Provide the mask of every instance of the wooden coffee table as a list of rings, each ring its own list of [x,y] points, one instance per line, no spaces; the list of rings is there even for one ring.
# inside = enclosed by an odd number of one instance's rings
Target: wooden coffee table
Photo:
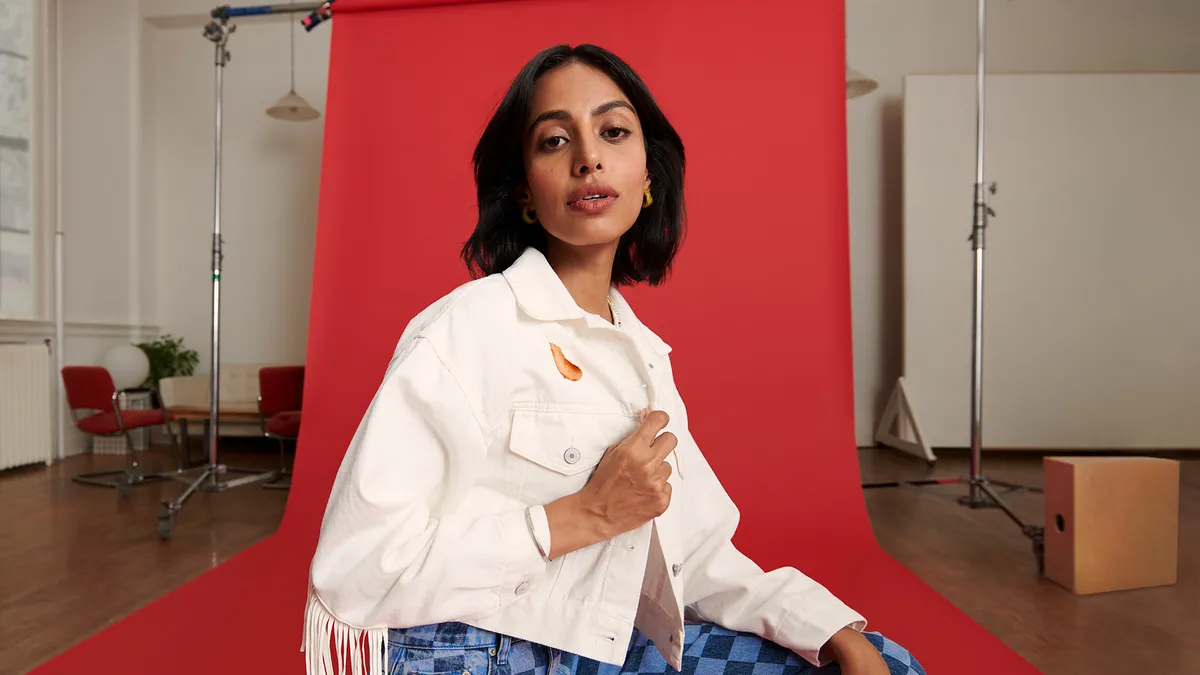
[[[167,412],[171,419],[179,422],[182,441],[181,469],[202,465],[208,461],[207,451],[211,429],[211,408],[206,406],[178,405],[168,407]],[[222,406],[218,411],[218,422],[244,423],[249,422],[259,422],[260,419],[256,404],[232,404]],[[205,455],[198,463],[193,460],[190,449],[190,438],[188,432],[189,422],[200,422],[204,425]]]

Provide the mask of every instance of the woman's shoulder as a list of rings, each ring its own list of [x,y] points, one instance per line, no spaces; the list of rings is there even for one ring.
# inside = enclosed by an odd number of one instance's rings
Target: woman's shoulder
[[[425,307],[410,320],[395,348],[390,370],[401,370],[400,364],[407,361],[419,362],[405,372],[426,374],[437,371],[446,373],[467,398],[478,419],[487,420],[486,427],[494,425],[493,410],[499,410],[494,399],[501,400],[509,398],[506,387],[516,387],[522,380],[521,373],[533,362],[529,326],[521,321],[515,296],[502,276],[498,274],[473,280],[454,288]]]
[[[402,343],[417,339],[428,339],[439,345],[454,333],[476,333],[500,329],[506,323],[515,323],[514,301],[511,291],[499,275],[490,275],[463,283],[430,303],[413,316],[405,328],[400,339]]]

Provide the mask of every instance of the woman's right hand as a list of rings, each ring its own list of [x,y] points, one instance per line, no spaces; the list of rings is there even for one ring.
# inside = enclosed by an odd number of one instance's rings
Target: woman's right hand
[[[677,438],[669,432],[659,434],[669,421],[668,415],[661,411],[652,411],[645,415],[639,427],[624,440],[608,449],[583,490],[545,506],[551,533],[551,559],[635,529],[664,513],[670,504],[671,494],[670,476],[673,468],[664,460],[677,448]]]

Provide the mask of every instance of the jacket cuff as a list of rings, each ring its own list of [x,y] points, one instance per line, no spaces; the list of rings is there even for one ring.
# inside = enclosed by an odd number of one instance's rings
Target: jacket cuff
[[[547,565],[530,530],[526,509],[507,513],[500,516],[500,527],[502,544],[505,548],[503,580],[500,592],[500,605],[505,606],[525,596],[544,575]]]
[[[827,607],[806,608],[805,612],[806,616],[800,616],[795,612],[789,613],[782,623],[776,642],[793,645],[792,650],[815,667],[826,666],[830,659],[820,660],[820,651],[834,634],[845,628],[849,628],[862,633],[868,624],[863,616],[839,601],[831,597],[831,601]]]
[[[543,506],[532,506],[526,510],[527,524],[542,557],[544,561],[550,562],[551,542],[551,535],[547,516]]]

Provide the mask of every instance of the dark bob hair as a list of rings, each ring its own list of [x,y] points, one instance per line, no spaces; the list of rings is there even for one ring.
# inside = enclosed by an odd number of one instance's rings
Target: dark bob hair
[[[526,181],[523,153],[524,134],[535,84],[542,75],[576,61],[595,68],[612,79],[633,105],[643,131],[653,204],[643,209],[632,227],[621,238],[614,264],[612,283],[617,286],[645,282],[656,286],[665,280],[683,238],[684,210],[683,190],[685,159],[682,141],[654,100],[648,88],[634,70],[614,54],[602,48],[587,44],[574,47],[558,45],[538,53],[518,74],[482,134],[473,155],[474,173],[477,188],[478,220],[474,232],[462,248],[461,257],[475,277],[505,271],[531,245],[546,254],[548,235],[541,225],[524,223],[517,195]]]

